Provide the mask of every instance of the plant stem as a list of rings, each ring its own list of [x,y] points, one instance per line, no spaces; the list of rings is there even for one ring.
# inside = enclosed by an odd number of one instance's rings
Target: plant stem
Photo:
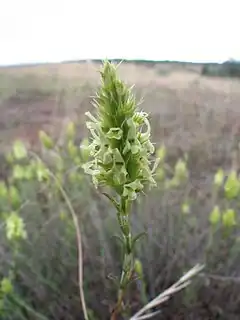
[[[129,204],[126,200],[122,199],[121,202],[121,209],[118,213],[118,219],[120,227],[122,232],[123,238],[123,242],[124,246],[123,247],[124,253],[122,269],[121,277],[119,286],[118,297],[117,302],[115,306],[111,316],[111,320],[117,320],[117,315],[121,313],[123,304],[124,295],[128,285],[131,280],[133,274],[134,268],[134,259],[132,241],[132,237],[129,218],[130,208]]]

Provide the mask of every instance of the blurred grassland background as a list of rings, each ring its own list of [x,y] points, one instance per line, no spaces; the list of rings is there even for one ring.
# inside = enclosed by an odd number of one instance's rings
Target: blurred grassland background
[[[75,231],[65,201],[50,179],[44,179],[44,168],[37,167],[37,161],[30,157],[19,161],[12,151],[13,142],[19,138],[28,149],[39,153],[62,182],[74,208],[78,215],[83,236],[84,258],[84,289],[91,319],[107,319],[115,297],[116,291],[108,277],[109,273],[119,274],[120,249],[117,242],[111,238],[113,232],[118,233],[114,212],[92,186],[91,182],[78,167],[85,160],[78,146],[88,135],[85,125],[85,112],[92,109],[91,98],[99,84],[99,61],[79,62],[0,68],[0,187],[1,246],[0,255],[0,275],[2,279],[9,279],[9,270],[13,270],[15,276],[8,291],[2,284],[0,318],[6,320],[32,319],[57,320],[67,320],[80,319],[81,307],[79,300],[77,277],[77,252]],[[131,85],[135,84],[134,91],[139,100],[145,97],[140,107],[150,114],[153,139],[159,152],[163,152],[162,145],[166,146],[166,157],[158,172],[158,187],[146,196],[142,196],[132,212],[133,231],[147,230],[148,241],[139,243],[137,255],[143,265],[144,281],[132,288],[131,310],[135,310],[169,286],[197,262],[206,264],[206,269],[188,289],[177,295],[163,307],[158,319],[239,319],[240,309],[240,259],[239,206],[240,202],[238,172],[240,168],[240,82],[237,75],[223,71],[224,66],[169,62],[131,62],[120,64],[118,76]],[[13,241],[5,235],[6,217],[16,210],[26,225],[27,238]],[[54,156],[50,151],[43,150],[38,137],[39,130],[43,130],[49,134],[58,148],[58,156]],[[76,134],[70,139],[66,133],[66,127],[71,120],[76,124]],[[214,181],[216,172],[224,176],[217,189]],[[5,193],[12,195],[10,202],[4,202]],[[233,193],[225,186],[228,181]]]

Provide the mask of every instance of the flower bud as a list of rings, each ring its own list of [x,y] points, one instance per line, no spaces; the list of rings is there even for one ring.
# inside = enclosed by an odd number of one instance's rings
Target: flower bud
[[[66,129],[66,134],[68,139],[74,139],[76,132],[76,131],[75,125],[72,121],[68,123]]]
[[[45,148],[51,150],[49,149],[53,149],[54,145],[53,141],[45,132],[41,130],[39,133],[39,138],[42,144]]]

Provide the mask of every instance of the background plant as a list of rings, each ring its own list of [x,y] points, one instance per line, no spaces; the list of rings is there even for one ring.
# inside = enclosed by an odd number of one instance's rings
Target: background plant
[[[237,96],[233,91],[237,83],[231,83],[231,92],[226,93],[226,83],[221,83],[221,94],[216,91],[216,84],[212,82],[215,91],[210,90],[205,80],[200,78],[199,84],[191,84],[188,89],[166,89],[158,84],[158,77],[148,84],[149,72],[140,67],[137,81],[130,73],[128,79],[136,81],[135,91],[138,96],[145,95],[143,107],[150,112],[154,141],[158,142],[157,149],[164,140],[165,157],[159,168],[157,182],[159,186],[134,203],[131,218],[134,235],[144,230],[149,234],[146,242],[139,242],[136,252],[143,268],[146,295],[149,301],[180,278],[182,274],[198,261],[205,259],[207,268],[191,286],[163,306],[158,318],[215,319],[238,319],[239,311],[239,226],[238,197],[228,199],[225,195],[224,186],[231,170],[238,172],[236,166],[231,167],[231,146],[234,139],[232,121],[238,118],[233,106],[238,105]],[[22,178],[16,181],[11,178],[16,164],[36,166],[39,172],[37,176],[41,177],[41,167],[29,153],[25,160],[16,160],[12,150],[2,156],[0,176],[6,187],[1,196],[0,204],[2,207],[4,194],[8,193],[11,186],[18,184],[18,193],[22,194],[19,215],[24,221],[27,239],[18,239],[18,254],[14,254],[13,242],[6,238],[5,221],[6,215],[1,215],[1,237],[0,266],[1,280],[12,277],[11,272],[14,263],[15,278],[12,278],[11,283],[14,294],[10,293],[4,297],[5,312],[4,319],[42,319],[76,319],[81,313],[78,288],[76,238],[73,224],[66,207],[58,192],[47,192],[54,189],[44,181]],[[68,174],[62,176],[71,176],[71,180],[65,179],[64,185],[77,213],[82,227],[84,254],[84,288],[90,316],[96,319],[107,318],[117,292],[108,279],[109,274],[119,274],[121,266],[119,262],[121,255],[119,243],[111,236],[118,231],[115,221],[115,210],[110,208],[107,202],[95,192],[86,176],[82,174],[81,168],[78,175],[73,174],[76,163],[69,154],[67,137],[65,128],[62,132],[62,141],[55,139],[55,135],[51,134],[56,153],[63,157]],[[57,175],[61,166],[56,163],[53,151],[43,148],[39,154],[44,160],[44,164]],[[132,313],[138,311],[145,302],[137,283],[130,289]],[[79,102],[79,114],[83,114],[89,107],[87,96],[94,90],[93,86],[78,93],[74,99]],[[172,182],[179,157],[186,164],[187,178],[177,185]],[[236,224],[225,233],[222,218],[225,209],[235,209]],[[210,220],[211,214],[216,204],[220,209],[220,219],[216,228]],[[224,178],[221,188],[214,186],[214,176],[220,166],[222,170]],[[74,124],[77,128],[75,135],[81,134],[85,136],[84,128],[79,121]],[[79,147],[79,136],[72,139],[74,146]],[[73,184],[74,179],[82,179],[82,183]],[[175,86],[175,78],[171,78],[171,84]],[[10,213],[1,209],[1,213]],[[34,111],[39,114],[40,108]]]

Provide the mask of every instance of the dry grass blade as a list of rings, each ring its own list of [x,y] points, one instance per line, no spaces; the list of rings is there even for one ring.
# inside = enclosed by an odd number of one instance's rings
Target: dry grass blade
[[[73,221],[75,228],[77,237],[78,257],[78,278],[79,290],[80,298],[82,306],[84,317],[85,320],[88,320],[88,314],[85,299],[83,287],[83,269],[82,238],[77,216],[72,205],[70,200],[66,192],[57,178],[52,171],[48,168],[48,171],[56,183],[67,205],[72,216]],[[34,152],[30,152],[34,157],[42,162],[43,162],[41,158],[36,154]]]
[[[141,309],[132,317],[131,316],[130,320],[139,320],[148,319],[154,316],[159,313],[159,311],[150,313],[151,314],[143,315],[148,311],[149,311],[153,308],[157,307],[164,302],[166,302],[171,296],[180,291],[186,287],[191,283],[191,279],[204,269],[204,265],[200,265],[198,264],[190,270],[184,275],[174,284],[169,288],[164,291],[164,292],[160,294]]]
[[[85,320],[88,320],[88,315],[87,310],[84,293],[83,286],[83,268],[82,247],[82,242],[81,233],[79,225],[77,216],[73,208],[68,196],[60,183],[56,177],[50,171],[50,173],[53,177],[58,185],[59,188],[65,200],[70,212],[71,212],[72,217],[76,232],[77,237],[78,255],[78,272],[79,284],[80,300],[81,300],[84,317]]]

